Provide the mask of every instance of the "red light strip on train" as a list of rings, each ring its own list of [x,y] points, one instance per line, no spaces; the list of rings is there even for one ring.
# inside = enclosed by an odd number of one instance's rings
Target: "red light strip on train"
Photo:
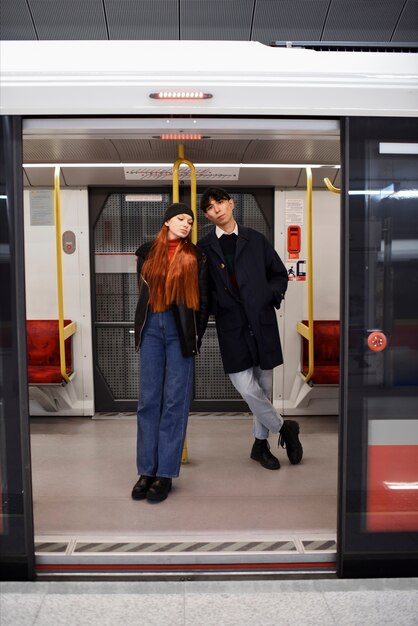
[[[124,571],[122,570],[130,571],[134,570],[143,571],[161,571],[159,572],[180,570],[191,571],[216,571],[229,570],[233,571],[252,570],[322,570],[327,569],[334,570],[337,562],[331,561],[329,562],[312,562],[278,563],[236,563],[230,564],[226,563],[222,564],[138,564],[69,564],[62,563],[52,564],[37,564],[35,567],[37,572],[59,572],[79,570],[82,571],[101,571],[105,570]]]
[[[199,91],[162,91],[158,92],[150,93],[149,97],[153,99],[168,100],[198,100],[209,99],[213,97],[212,94]]]

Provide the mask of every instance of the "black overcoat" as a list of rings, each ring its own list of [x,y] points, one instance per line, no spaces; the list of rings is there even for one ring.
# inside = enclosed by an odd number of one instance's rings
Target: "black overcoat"
[[[224,369],[228,373],[241,371],[251,366],[248,362],[248,348],[245,342],[245,334],[250,324],[258,349],[260,369],[271,369],[283,363],[283,359],[275,308],[279,308],[287,288],[288,282],[287,270],[276,251],[264,236],[257,231],[239,225],[235,257],[235,266],[236,278],[239,290],[239,295],[231,283],[222,250],[214,229],[197,243],[207,257],[210,277],[211,311],[215,316],[218,337]]]

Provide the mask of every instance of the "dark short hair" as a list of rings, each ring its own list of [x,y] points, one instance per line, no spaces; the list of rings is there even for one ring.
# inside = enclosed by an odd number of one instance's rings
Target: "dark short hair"
[[[200,200],[200,207],[203,212],[206,212],[211,200],[212,199],[218,202],[225,199],[230,201],[231,197],[227,192],[227,191],[222,188],[216,187],[211,187],[206,189],[202,196]]]

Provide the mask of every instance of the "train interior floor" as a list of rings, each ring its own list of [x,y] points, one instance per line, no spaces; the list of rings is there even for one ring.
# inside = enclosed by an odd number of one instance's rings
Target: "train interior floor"
[[[31,417],[31,435],[35,537],[37,558],[47,554],[92,553],[119,551],[132,554],[152,545],[156,552],[202,551],[239,550],[272,553],[298,553],[321,552],[321,557],[335,555],[337,500],[337,472],[338,416],[299,418],[304,455],[301,465],[290,465],[285,450],[278,448],[278,435],[270,436],[271,451],[280,459],[281,470],[268,470],[249,458],[253,439],[251,414],[194,413],[190,416],[187,434],[188,462],[182,465],[179,478],[174,479],[172,491],[166,501],[157,504],[131,500],[131,490],[137,479],[135,458],[136,448],[136,415],[126,414],[99,414],[91,418],[69,417],[49,418]]]

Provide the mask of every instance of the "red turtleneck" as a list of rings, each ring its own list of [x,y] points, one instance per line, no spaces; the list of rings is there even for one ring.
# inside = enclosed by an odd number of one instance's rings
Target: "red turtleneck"
[[[173,259],[175,252],[180,241],[180,237],[175,239],[169,239],[168,242],[168,257],[169,263],[171,263]]]

